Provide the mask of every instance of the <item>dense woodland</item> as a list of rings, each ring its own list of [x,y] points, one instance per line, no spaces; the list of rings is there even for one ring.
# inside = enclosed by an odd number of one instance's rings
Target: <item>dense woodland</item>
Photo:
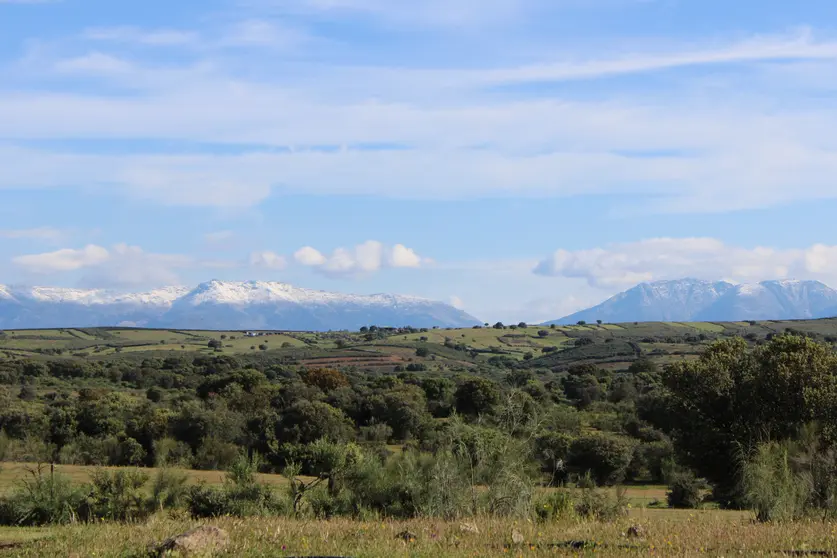
[[[802,335],[784,334],[754,341],[731,337],[707,342],[700,357],[659,364],[647,358],[635,358],[623,369],[586,364],[534,367],[530,359],[496,359],[456,370],[415,365],[388,372],[304,366],[266,351],[238,355],[186,354],[165,357],[92,359],[18,358],[0,360],[0,460],[48,463],[231,470],[231,484],[222,489],[194,487],[187,498],[194,514],[275,512],[354,515],[370,513],[409,517],[421,515],[530,514],[568,505],[559,489],[544,504],[538,487],[597,486],[637,483],[670,485],[669,505],[692,507],[708,502],[727,508],[753,508],[761,519],[785,519],[837,513],[837,356],[831,344]],[[252,480],[254,471],[283,473],[291,479],[290,493],[274,504]],[[593,491],[575,512],[598,514],[620,502],[605,502]],[[21,522],[10,501],[0,504],[0,520]],[[105,488],[118,481],[105,475],[97,480]]]

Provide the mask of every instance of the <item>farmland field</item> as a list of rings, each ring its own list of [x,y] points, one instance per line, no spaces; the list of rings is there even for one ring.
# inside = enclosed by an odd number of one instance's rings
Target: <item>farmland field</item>
[[[0,359],[57,355],[78,359],[112,358],[129,355],[139,358],[149,354],[158,357],[192,352],[202,354],[256,355],[264,352],[303,363],[307,360],[331,357],[332,364],[360,362],[374,352],[380,356],[369,361],[377,370],[385,363],[393,367],[411,362],[428,362],[433,366],[472,366],[497,356],[518,360],[530,359],[531,366],[557,361],[554,355],[561,354],[559,361],[568,366],[575,362],[597,361],[608,367],[626,367],[632,359],[642,356],[662,363],[693,358],[715,339],[731,336],[745,336],[754,342],[791,329],[831,341],[837,340],[837,319],[815,320],[713,323],[701,322],[602,324],[549,327],[530,325],[526,327],[506,326],[502,329],[491,327],[459,329],[433,329],[374,337],[356,332],[309,333],[301,332],[264,332],[155,330],[131,328],[101,328],[34,330],[10,330],[0,333]],[[618,342],[633,343],[638,350],[636,355],[619,355],[606,345]],[[590,342],[599,349],[575,353],[571,350],[580,339]],[[415,352],[421,346],[430,350],[430,357],[418,357]],[[207,345],[214,339],[219,345],[213,349]],[[354,357],[345,351],[355,351]]]

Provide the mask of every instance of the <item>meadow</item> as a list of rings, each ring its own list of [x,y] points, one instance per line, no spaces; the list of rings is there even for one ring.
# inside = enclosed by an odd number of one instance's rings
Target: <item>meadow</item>
[[[586,522],[559,522],[548,524],[482,519],[467,522],[479,530],[475,533],[462,529],[462,522],[424,520],[369,522],[342,520],[308,521],[224,518],[209,522],[229,532],[230,543],[226,551],[216,555],[248,557],[337,556],[361,558],[414,557],[552,556],[831,556],[836,545],[835,525],[810,522],[791,525],[754,524],[746,519],[715,512],[694,512],[686,514],[638,514],[622,521],[606,524]],[[146,548],[171,536],[186,531],[199,523],[188,519],[158,516],[141,525],[81,525],[50,529],[16,530],[1,555],[28,557],[53,556],[95,556],[99,558],[148,556]],[[625,533],[632,525],[642,525],[645,534],[639,538],[628,538]],[[524,542],[517,544],[511,541],[514,532],[521,534]],[[405,542],[398,536],[406,531],[415,537]]]

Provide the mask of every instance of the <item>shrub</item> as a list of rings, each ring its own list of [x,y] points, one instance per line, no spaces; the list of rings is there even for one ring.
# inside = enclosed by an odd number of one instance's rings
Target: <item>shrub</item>
[[[698,508],[702,502],[702,483],[690,473],[680,473],[674,477],[670,485],[667,494],[667,501],[670,508],[691,509]]]
[[[256,475],[260,460],[256,455],[252,460],[241,454],[229,468],[223,487],[209,487],[204,482],[190,488],[186,497],[187,507],[192,516],[196,518],[227,516],[241,517],[279,515],[290,512],[288,502],[280,498],[270,486],[257,482]]]
[[[65,524],[75,521],[78,517],[77,512],[85,502],[85,494],[83,489],[74,487],[68,478],[61,475],[46,473],[41,465],[29,471],[30,477],[22,481],[10,495],[0,499],[0,524],[20,526],[38,526],[54,524]]]
[[[115,521],[135,521],[146,517],[150,511],[145,493],[143,488],[149,478],[147,474],[141,471],[121,469],[114,471],[99,470],[92,472],[90,494],[87,500],[88,518]]]
[[[537,520],[544,522],[557,520],[566,518],[574,513],[573,503],[570,494],[567,490],[560,489],[536,500],[534,508]]]
[[[156,510],[162,510],[166,508],[176,508],[180,507],[185,503],[188,492],[187,482],[188,478],[185,474],[164,468],[160,468],[152,481],[150,507]]]
[[[777,442],[769,442],[759,446],[752,457],[742,466],[742,486],[745,502],[756,514],[757,519],[762,522],[775,521],[787,521],[801,518],[804,514],[806,503],[810,495],[810,486],[806,479],[797,476],[791,468],[787,446]]]
[[[196,469],[209,470],[216,470],[228,468],[235,460],[239,454],[239,449],[234,443],[226,442],[214,437],[207,437],[203,442],[196,452],[193,460],[193,464]]]
[[[599,521],[613,521],[628,514],[628,502],[625,496],[626,491],[624,487],[619,487],[615,494],[596,488],[595,480],[590,475],[586,475],[584,480],[580,483],[583,487],[579,499],[575,506],[575,513],[583,518]]]

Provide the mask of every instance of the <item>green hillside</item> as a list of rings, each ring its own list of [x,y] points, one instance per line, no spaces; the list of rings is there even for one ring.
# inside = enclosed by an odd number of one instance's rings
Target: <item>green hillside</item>
[[[285,359],[288,363],[341,366],[384,371],[417,362],[431,368],[490,366],[507,359],[527,362],[527,367],[566,369],[575,365],[592,363],[614,370],[626,369],[636,359],[645,358],[664,363],[694,358],[713,340],[729,337],[742,337],[755,345],[779,333],[798,332],[827,343],[837,342],[837,319],[800,321],[592,324],[551,327],[509,325],[462,329],[376,329],[372,331],[317,333],[295,332],[195,331],[124,328],[91,328],[36,330],[7,330],[0,333],[0,359],[61,357],[78,360],[141,359],[150,357],[183,356],[187,353],[210,355],[265,355]]]

